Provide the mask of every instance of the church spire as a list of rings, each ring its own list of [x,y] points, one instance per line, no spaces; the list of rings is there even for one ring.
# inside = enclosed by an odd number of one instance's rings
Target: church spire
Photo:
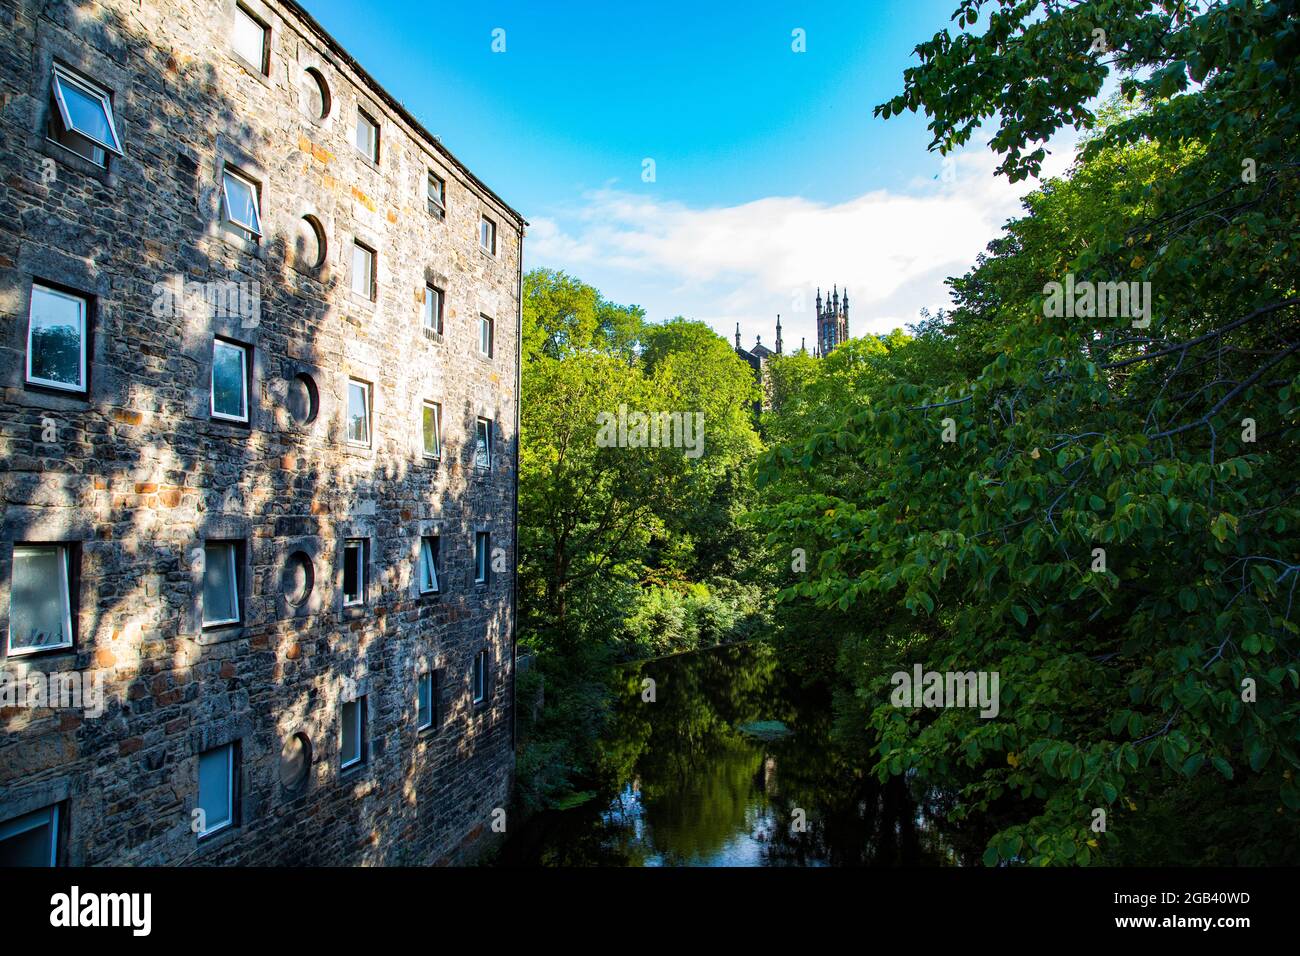
[[[741,335],[739,322],[736,323],[735,340],[735,346],[737,350],[741,350]]]
[[[782,354],[782,332],[780,319],[780,315],[778,312],[776,323],[776,331],[775,350],[777,354]]]

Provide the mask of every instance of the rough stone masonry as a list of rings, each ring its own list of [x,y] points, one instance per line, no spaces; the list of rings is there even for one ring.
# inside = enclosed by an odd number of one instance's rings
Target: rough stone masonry
[[[478,852],[513,784],[513,636],[521,246],[525,222],[432,137],[296,4],[285,0],[10,0],[0,11],[0,687],[64,674],[102,681],[103,714],[20,696],[0,697],[0,855],[47,853],[60,864],[412,864],[463,861]],[[23,622],[57,618],[64,601],[71,630],[41,644]],[[427,541],[439,583],[431,592],[422,566]],[[215,604],[234,607],[234,621],[212,625]],[[46,315],[64,338],[53,352]]]

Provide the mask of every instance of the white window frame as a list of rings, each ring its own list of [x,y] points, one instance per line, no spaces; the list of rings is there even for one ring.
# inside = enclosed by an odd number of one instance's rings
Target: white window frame
[[[10,605],[6,640],[8,656],[18,656],[54,650],[71,648],[74,643],[73,639],[69,565],[70,561],[70,551],[67,545],[15,542],[13,554],[10,565]],[[12,575],[17,552],[19,548],[37,551],[53,548],[59,559],[60,572],[58,585],[60,589],[62,602],[64,632],[67,636],[66,641],[56,644],[44,644],[20,647],[14,647],[12,630],[13,614]]]
[[[417,573],[419,590],[421,594],[431,594],[440,593],[440,582],[437,566],[437,555],[433,553],[433,547],[428,543],[432,540],[440,542],[439,535],[424,535],[420,537]],[[431,587],[426,587],[426,569],[430,570]],[[426,548],[428,553],[426,559]]]
[[[65,130],[80,136],[88,142],[119,157],[123,155],[113,113],[111,98],[107,92],[56,64],[53,66],[52,87],[53,95]],[[107,123],[111,142],[105,142],[76,127],[73,123],[65,100],[63,86],[64,82],[79,88],[82,92],[99,101]]]
[[[340,721],[340,769],[345,770],[363,763],[365,754],[365,718],[364,709],[366,705],[366,695],[361,695],[350,701],[344,701],[341,706]],[[345,759],[342,751],[343,731],[343,723],[346,719],[346,708],[350,705],[354,706],[356,710],[355,722],[356,728],[356,755],[350,760]]]
[[[436,333],[441,334],[443,330],[443,315],[445,299],[445,292],[430,283],[426,283],[423,316],[423,327]],[[431,308],[431,301],[436,301],[437,308]]]
[[[59,805],[58,803],[0,822],[0,841],[7,840],[26,832],[47,825],[50,836],[49,847],[49,867],[57,867],[59,840]]]
[[[376,301],[378,251],[354,238],[352,258],[350,266],[350,290],[352,294],[363,298],[367,301]],[[368,263],[368,279],[365,291],[358,291],[356,286],[358,277],[357,262],[357,251],[361,251],[366,254]]]
[[[223,820],[207,826],[196,835],[200,839],[205,838],[234,825],[235,815],[235,746],[233,742],[228,744],[212,748],[199,755],[200,767],[204,755],[214,750],[225,750],[227,763],[226,793],[227,803],[227,817]],[[199,805],[202,809],[202,793],[200,787]],[[203,807],[206,824],[207,810]]]
[[[343,607],[360,607],[366,604],[368,583],[367,579],[366,538],[349,538],[344,541],[343,555],[344,567],[343,579],[340,583],[342,592]],[[356,559],[357,585],[356,598],[349,600],[345,585],[347,568],[346,563],[349,559],[349,552],[355,550],[357,553]]]
[[[250,421],[249,357],[248,350],[245,346],[223,339],[214,337],[210,377],[210,415],[216,419],[245,423]],[[216,359],[219,346],[240,352],[242,377],[241,388],[243,415],[234,415],[218,411],[215,404],[215,376],[217,364]]]
[[[356,120],[353,129],[353,144],[357,151],[376,165],[379,161],[380,141],[380,124],[377,118],[358,104]],[[372,135],[369,152],[357,141],[357,133],[363,118],[372,131]]]
[[[445,218],[446,212],[446,179],[429,169],[426,176],[426,206],[430,213],[440,218]],[[429,192],[429,188],[435,181],[439,186],[440,198],[436,198]]]
[[[88,346],[87,342],[89,301],[86,297],[65,292],[39,282],[33,282],[29,306],[26,351],[26,383],[73,392],[83,392],[87,391],[86,373]],[[80,331],[79,337],[80,343],[79,381],[76,386],[45,379],[32,375],[32,309],[38,289],[45,293],[56,297],[73,300],[78,304]]]
[[[204,542],[204,555],[205,561],[204,572],[205,578],[203,584],[204,600],[202,600],[202,626],[206,628],[224,626],[240,623],[241,617],[238,571],[238,542],[218,540]],[[234,616],[227,619],[209,620],[206,615],[206,587],[207,549],[216,546],[224,547],[229,566],[229,583],[232,609]]]
[[[480,247],[490,255],[497,256],[497,223],[485,214],[481,214],[480,221]]]
[[[484,531],[476,531],[474,539],[475,584],[487,584],[490,571],[490,532]],[[483,549],[480,552],[480,541]]]
[[[439,403],[428,401],[423,401],[421,409],[420,427],[422,454],[425,459],[432,460],[440,460],[442,455],[441,424],[441,407]],[[436,450],[430,453],[425,442],[424,423],[424,412],[431,409],[434,414],[434,429]]]
[[[435,705],[434,698],[434,683],[432,669],[417,674],[416,698],[417,704],[417,730],[423,730],[431,728],[434,722]],[[427,684],[428,690],[428,707],[425,720],[420,721],[420,701],[423,687]]]
[[[242,59],[255,67],[261,76],[269,76],[270,44],[270,30],[268,25],[255,15],[241,3],[236,3],[234,16],[236,25],[241,14],[249,21],[260,28],[262,37],[260,62],[251,61],[241,53],[234,44],[237,29],[232,29],[231,38],[231,49]]]
[[[482,357],[493,358],[495,324],[494,319],[484,313],[480,313],[479,320],[478,352]]]
[[[230,167],[223,167],[222,192],[225,221],[250,234],[259,240],[262,236],[260,216],[261,192],[259,184],[254,180]],[[229,183],[230,178],[236,180],[244,185],[251,191],[253,198],[253,222],[243,222],[234,218],[233,210],[234,206],[230,198]]]
[[[480,417],[476,419],[475,427],[474,464],[476,469],[486,472],[490,472],[492,468],[493,451],[492,446],[492,440],[493,424],[491,419]],[[482,425],[484,434],[485,463],[480,464],[478,454],[478,433]]]
[[[477,652],[474,660],[471,677],[472,681],[472,704],[482,703],[486,698],[488,655],[487,649],[482,649]]]
[[[371,394],[370,384],[359,379],[349,378],[348,383],[347,401],[345,406],[346,420],[345,436],[348,444],[354,447],[368,448],[372,447]],[[363,405],[365,412],[364,420],[366,433],[364,441],[355,439],[351,436],[352,410],[351,402],[353,385],[361,388],[363,392]]]

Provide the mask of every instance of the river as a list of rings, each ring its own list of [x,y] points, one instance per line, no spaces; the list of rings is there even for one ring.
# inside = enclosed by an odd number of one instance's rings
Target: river
[[[978,863],[986,835],[944,822],[945,793],[899,777],[882,784],[868,772],[870,742],[835,721],[830,691],[807,685],[780,663],[778,652],[764,643],[707,649],[621,668],[609,678],[615,687],[615,713],[601,746],[599,780],[578,806],[536,814],[510,836],[497,859],[498,865],[619,866],[739,866],[966,865]]]

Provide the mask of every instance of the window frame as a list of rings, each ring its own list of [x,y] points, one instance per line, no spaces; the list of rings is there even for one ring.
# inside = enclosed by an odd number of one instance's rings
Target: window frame
[[[422,327],[426,330],[442,335],[444,331],[445,291],[431,283],[426,281],[424,293],[425,297],[422,312]],[[436,310],[430,310],[430,292],[436,297]],[[435,321],[432,325],[429,321],[430,317]]]
[[[41,807],[0,822],[0,842],[6,841],[29,831],[44,826],[49,829],[49,867],[57,867],[59,858],[60,838],[61,804],[57,802],[45,807]],[[26,821],[33,821],[25,825],[21,825]],[[9,832],[3,832],[8,828]]]
[[[249,424],[251,420],[251,359],[250,350],[248,346],[220,336],[214,336],[211,359],[210,378],[210,401],[209,405],[210,417],[214,419],[242,424]],[[216,407],[215,380],[217,365],[217,352],[219,347],[237,350],[241,357],[242,383],[241,391],[243,410],[242,417],[218,411]]]
[[[490,531],[483,530],[474,532],[474,551],[475,573],[474,584],[479,585],[485,585],[489,583],[491,571],[490,566],[490,543],[491,535]]]
[[[259,182],[233,166],[224,165],[222,171],[222,191],[223,223],[236,228],[253,241],[260,241],[263,237],[261,217],[262,190]],[[228,179],[234,179],[248,188],[252,194],[254,223],[246,223],[236,220],[233,215]]]
[[[446,180],[431,169],[426,169],[426,186],[425,195],[427,212],[439,219],[446,219]],[[429,186],[436,182],[439,187],[439,198],[436,198],[429,193]]]
[[[352,140],[356,151],[371,163],[378,165],[380,158],[380,149],[381,129],[379,120],[361,105],[359,103],[356,108],[357,116],[353,128]],[[370,153],[363,149],[357,139],[357,133],[363,117],[373,131],[373,138]]]
[[[344,539],[343,548],[343,574],[340,583],[340,594],[343,609],[367,606],[368,600],[368,539],[364,537],[349,537]],[[357,582],[356,599],[349,601],[346,585],[348,554],[351,549],[357,551],[356,566]]]
[[[493,456],[492,442],[493,420],[481,416],[476,418],[475,427],[474,464],[475,470],[486,473],[491,472]],[[484,435],[484,463],[480,465],[478,451],[478,434],[481,427]]]
[[[438,566],[440,557],[441,543],[439,535],[421,535],[417,561],[417,588],[421,595],[441,594],[441,579]],[[425,572],[426,567],[432,567],[432,586],[426,589]],[[427,564],[425,559],[426,545],[429,549],[429,560]],[[437,544],[428,545],[431,541]]]
[[[498,243],[497,222],[484,213],[480,214],[480,249],[493,257],[497,255]],[[490,240],[490,245],[484,242],[485,234]]]
[[[9,606],[6,627],[6,658],[28,655],[50,651],[69,650],[75,646],[75,635],[73,629],[71,555],[71,546],[63,543],[23,542],[14,542],[11,555],[9,579]],[[62,598],[63,623],[68,639],[58,644],[41,644],[15,648],[13,641],[13,576],[19,548],[28,550],[53,549],[61,559],[59,584]]]
[[[369,449],[373,447],[372,394],[372,388],[371,383],[360,379],[349,377],[348,382],[345,406],[345,413],[347,417],[345,427],[345,440],[350,447]],[[364,441],[352,438],[352,390],[354,385],[362,389],[364,398],[363,405],[365,412],[364,420],[366,433]]]
[[[201,585],[200,616],[201,627],[205,630],[241,625],[243,621],[240,594],[240,541],[225,539],[206,539],[204,543],[204,578]],[[225,546],[229,567],[229,584],[232,607],[235,617],[227,619],[208,620],[206,593],[207,587],[208,549],[217,546]]]
[[[362,694],[349,701],[343,701],[340,710],[340,771],[346,771],[365,764],[367,757],[367,749],[365,743],[367,720],[366,707],[367,695]],[[348,706],[356,706],[356,756],[346,761],[343,750],[343,741],[344,721],[346,717],[346,710]]]
[[[495,319],[485,313],[480,313],[479,320],[478,353],[480,357],[490,359],[494,358]],[[486,331],[486,351],[484,345],[485,329]]]
[[[416,717],[416,731],[425,731],[433,728],[436,709],[434,696],[436,684],[434,670],[430,669],[417,674],[416,689],[417,708]],[[428,688],[427,695],[427,710],[425,714],[426,719],[421,721],[421,707],[423,691],[426,684]]]
[[[77,394],[87,394],[89,389],[88,379],[90,318],[91,300],[88,296],[65,290],[38,280],[32,280],[28,301],[28,317],[25,347],[25,384]],[[34,376],[32,372],[32,311],[38,290],[54,296],[76,301],[79,306],[80,336],[79,349],[79,385],[73,386]]]
[[[95,147],[118,157],[124,157],[113,111],[111,93],[56,62],[52,64],[51,96],[57,109],[64,131],[78,136]],[[73,123],[68,109],[62,83],[71,84],[93,99],[98,100],[105,117],[112,143],[102,141],[80,130]],[[102,163],[84,156],[82,157],[99,166],[107,169],[107,155]],[[47,135],[52,141],[66,149],[68,147]]]
[[[349,287],[351,294],[369,302],[375,302],[377,297],[377,285],[378,251],[354,236],[353,241],[353,250],[350,265]],[[363,292],[357,290],[357,250],[364,251],[368,257],[368,279],[367,290]]]
[[[424,400],[421,407],[421,421],[420,426],[421,436],[422,458],[431,461],[440,461],[442,456],[441,417],[441,403]],[[429,452],[425,430],[425,414],[432,409],[434,416],[434,430],[435,448],[434,452]]]
[[[201,766],[204,755],[225,749],[227,761],[226,795],[228,803],[228,811],[226,819],[214,825],[206,827],[197,833],[197,839],[203,840],[236,825],[237,815],[236,742],[232,742],[211,748],[199,754],[199,788],[198,807],[202,808]],[[208,813],[204,807],[205,822]]]
[[[231,33],[231,49],[238,58],[256,69],[261,76],[270,77],[270,48],[271,30],[270,25],[257,16],[242,3],[234,3],[234,22],[238,24],[238,19],[241,13],[250,21],[261,29],[262,36],[261,49],[261,62],[256,62],[248,59],[238,48],[235,43],[235,29]]]
[[[482,647],[476,654],[472,665],[471,680],[471,702],[474,706],[486,702],[487,687],[488,650]]]

